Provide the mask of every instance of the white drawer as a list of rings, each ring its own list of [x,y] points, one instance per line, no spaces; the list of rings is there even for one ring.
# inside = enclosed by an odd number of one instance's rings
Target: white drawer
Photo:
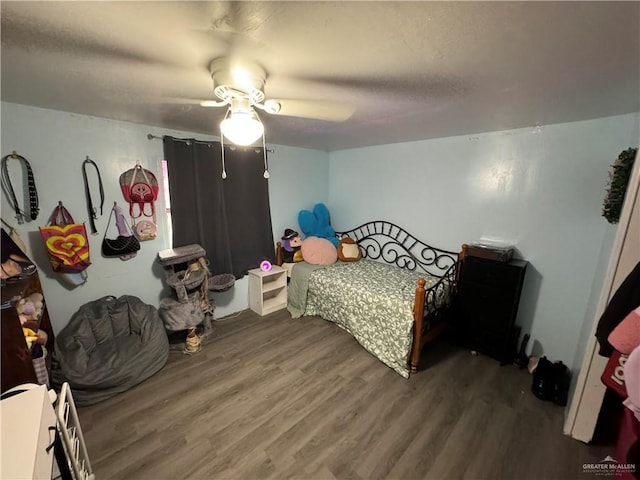
[[[56,421],[55,414],[47,390],[44,384],[0,401],[0,478],[20,480],[25,479],[51,479],[54,454],[54,448],[46,449],[54,442]]]

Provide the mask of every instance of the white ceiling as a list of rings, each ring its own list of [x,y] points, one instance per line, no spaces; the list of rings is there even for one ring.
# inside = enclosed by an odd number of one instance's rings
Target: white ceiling
[[[356,108],[352,118],[342,123],[261,114],[269,143],[331,150],[573,121],[640,111],[640,2],[114,2],[17,2],[1,1],[1,99],[6,101],[199,133],[215,134],[225,110],[199,107],[198,99],[214,99],[208,65],[214,58],[234,54],[261,63],[267,72],[266,97],[348,102]]]

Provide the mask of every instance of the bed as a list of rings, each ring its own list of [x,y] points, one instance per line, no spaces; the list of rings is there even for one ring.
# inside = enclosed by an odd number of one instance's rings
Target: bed
[[[296,263],[291,270],[289,289],[288,308],[293,318],[311,315],[317,315],[338,325],[347,331],[368,351],[405,378],[417,371],[422,350],[426,343],[434,339],[444,330],[446,315],[455,292],[458,253],[435,248],[417,239],[400,227],[387,221],[372,221],[350,230],[336,233],[339,238],[350,237],[356,241],[363,258],[356,262],[338,262],[328,266],[311,265],[305,262]],[[279,241],[276,250],[276,263],[282,265],[281,245]]]

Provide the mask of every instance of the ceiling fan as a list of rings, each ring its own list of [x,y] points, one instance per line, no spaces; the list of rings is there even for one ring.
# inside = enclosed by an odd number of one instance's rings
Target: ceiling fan
[[[240,145],[250,145],[263,136],[264,128],[257,113],[256,109],[272,115],[282,115],[336,122],[346,121],[354,112],[354,106],[341,102],[288,99],[266,99],[264,92],[267,75],[264,69],[257,63],[244,60],[240,61],[229,57],[213,59],[209,66],[215,96],[220,100],[207,100],[199,102],[202,107],[229,107],[221,125],[221,133],[234,143]]]

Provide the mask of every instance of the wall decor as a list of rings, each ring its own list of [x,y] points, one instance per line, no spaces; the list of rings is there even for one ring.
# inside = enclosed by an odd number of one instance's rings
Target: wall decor
[[[612,167],[609,173],[608,190],[603,203],[602,214],[610,224],[617,224],[620,216],[625,195],[633,167],[638,148],[635,148],[630,148],[621,152]]]

